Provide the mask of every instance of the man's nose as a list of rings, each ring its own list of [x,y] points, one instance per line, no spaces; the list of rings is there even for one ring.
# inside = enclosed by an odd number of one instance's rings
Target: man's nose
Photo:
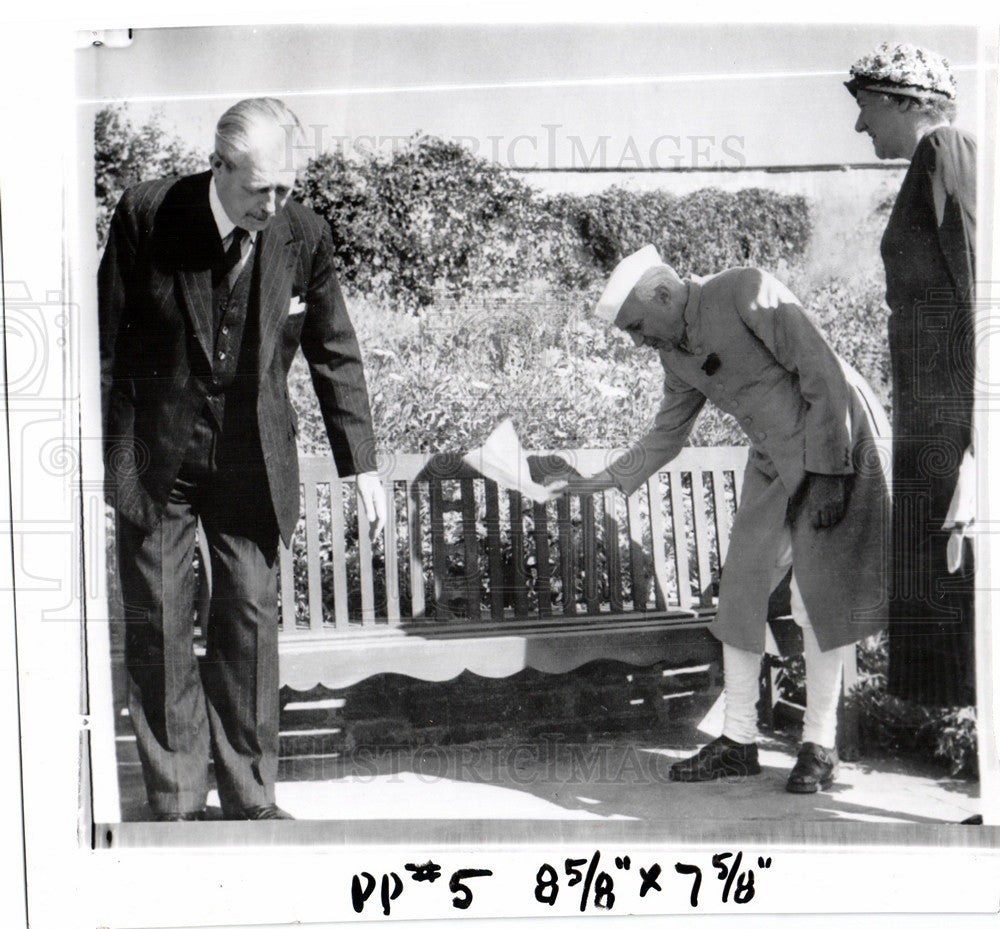
[[[276,211],[276,195],[274,191],[271,191],[267,194],[264,206],[266,212],[270,215],[274,215]]]
[[[859,113],[858,117],[855,124],[854,128],[856,132],[861,133],[865,132],[867,128],[864,121],[864,113]]]
[[[633,342],[636,347],[641,347],[644,342],[644,338],[642,334],[638,332],[629,332],[629,334]]]

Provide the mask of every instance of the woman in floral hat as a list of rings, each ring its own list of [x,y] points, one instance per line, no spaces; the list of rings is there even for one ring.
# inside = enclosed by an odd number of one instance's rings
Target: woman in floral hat
[[[956,83],[948,62],[938,54],[915,46],[883,44],[853,64],[847,86],[861,109],[854,129],[870,135],[878,158],[910,161],[880,245],[886,276],[892,382],[893,444],[893,496],[888,689],[893,695],[931,705],[969,705],[975,703],[972,550],[965,533],[975,514],[972,422],[974,371],[973,307],[975,271],[975,139],[950,125],[955,113]]]

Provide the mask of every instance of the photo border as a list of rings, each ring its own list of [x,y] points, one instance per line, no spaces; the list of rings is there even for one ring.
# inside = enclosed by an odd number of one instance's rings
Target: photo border
[[[898,865],[919,863],[923,848],[954,850],[952,861],[911,869],[912,891],[923,892],[930,875],[944,886],[926,896],[939,904],[955,901],[955,886],[1000,873],[1000,831],[992,825],[973,830],[947,826],[877,826],[874,841],[858,833],[873,831],[868,824],[790,824],[789,828],[717,829],[714,824],[680,842],[667,823],[540,823],[392,821],[375,828],[364,822],[274,824],[255,834],[263,848],[237,850],[244,828],[234,824],[179,824],[154,849],[131,847],[130,824],[119,824],[112,848],[100,848],[99,834],[109,799],[86,759],[107,751],[107,731],[97,720],[108,708],[93,696],[111,681],[99,638],[100,626],[75,631],[72,621],[44,627],[36,618],[72,609],[61,591],[27,585],[16,543],[28,522],[38,528],[39,519],[18,520],[18,491],[55,495],[52,524],[41,526],[55,545],[69,543],[67,587],[83,579],[82,599],[89,607],[101,600],[102,534],[66,537],[66,520],[79,531],[84,514],[100,513],[100,459],[86,439],[74,441],[74,435],[100,435],[94,428],[94,383],[88,384],[87,352],[96,351],[96,335],[81,324],[52,357],[50,375],[63,393],[39,400],[29,425],[47,424],[44,442],[60,437],[80,457],[80,493],[55,475],[28,474],[12,466],[12,583],[17,626],[15,683],[19,690],[23,806],[29,906],[44,920],[61,915],[83,924],[134,925],[199,925],[162,920],[233,918],[245,923],[269,918],[274,908],[259,897],[269,870],[296,864],[314,881],[317,862],[334,871],[356,867],[354,848],[361,847],[386,869],[406,855],[452,854],[472,843],[472,857],[511,855],[511,872],[529,870],[541,851],[551,856],[567,849],[634,847],[662,853],[676,849],[704,856],[706,847],[722,842],[758,843],[803,864],[800,873],[824,858],[824,883],[850,887],[870,868],[858,851]],[[77,150],[57,143],[39,157],[49,177],[66,177],[66,184],[22,198],[5,183],[3,203],[5,310],[17,305],[10,283],[24,279],[29,300],[69,309],[94,306],[96,261],[85,258],[85,230],[92,219],[74,209],[93,179]],[[54,85],[15,109],[26,124],[40,126],[42,139],[51,135],[51,123],[38,115],[72,113],[72,52],[54,38],[28,70],[47,65]],[[353,918],[347,898],[331,901],[303,886],[303,896],[280,921]],[[980,159],[996,160],[996,86],[986,80],[986,67],[980,71],[981,115],[995,114],[981,133]],[[173,870],[198,892],[196,902],[162,899],[162,890],[151,889],[148,870]],[[985,768],[991,795],[986,822],[998,822],[995,723],[979,748],[993,763]],[[47,244],[34,257],[18,238],[36,235],[29,218],[39,210],[48,212],[38,240]],[[980,223],[979,255],[993,255],[988,282],[996,278],[996,249],[990,223]],[[981,216],[990,215],[996,196],[994,170],[981,174]],[[35,446],[16,443],[16,415],[8,400],[9,458],[16,466],[19,452]],[[968,903],[995,909],[995,894],[987,884],[969,888]],[[976,414],[991,451],[998,438],[991,433],[993,405],[980,403]],[[842,892],[823,912],[856,912],[840,908],[874,898]],[[988,587],[978,592],[977,613],[989,616],[998,594]],[[56,872],[71,875],[66,899],[50,890],[53,864]],[[996,643],[979,657],[980,679],[996,666]],[[5,182],[10,167],[38,166],[27,150],[3,164]],[[217,870],[204,853],[226,849]],[[453,914],[431,907],[420,917],[439,918]],[[815,888],[805,887],[799,900],[815,901]],[[997,696],[990,684],[986,695],[995,712]],[[51,629],[66,630],[53,649]],[[213,831],[209,842],[194,834],[198,829]],[[533,832],[553,827],[540,841]],[[792,901],[795,887],[782,887]],[[234,887],[243,899],[233,905]],[[523,888],[523,873],[512,880]],[[71,804],[64,797],[71,781]]]

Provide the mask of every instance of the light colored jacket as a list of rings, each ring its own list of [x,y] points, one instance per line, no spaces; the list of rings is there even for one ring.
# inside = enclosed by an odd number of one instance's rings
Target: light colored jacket
[[[712,630],[723,642],[749,650],[763,651],[767,605],[779,552],[791,532],[794,572],[821,648],[827,650],[862,639],[885,624],[886,553],[888,502],[885,453],[873,440],[888,435],[888,423],[870,388],[857,373],[841,362],[791,292],[767,272],[743,267],[691,282],[685,317],[687,351],[672,349],[659,353],[665,376],[664,396],[651,430],[609,470],[625,493],[632,493],[682,449],[706,399],[737,419],[751,443],[740,502],[721,579],[718,614]],[[815,530],[801,507],[808,472],[846,477],[849,503],[844,518],[833,528]]]

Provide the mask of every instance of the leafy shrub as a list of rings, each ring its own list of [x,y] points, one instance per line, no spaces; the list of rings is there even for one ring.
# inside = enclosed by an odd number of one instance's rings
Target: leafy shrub
[[[884,286],[881,277],[867,277],[855,281],[829,277],[815,282],[802,269],[792,269],[786,276],[786,283],[820,327],[836,352],[866,378],[889,414],[891,404],[887,325],[888,309],[884,302]]]
[[[557,288],[586,289],[599,284],[620,257],[650,241],[683,273],[708,273],[729,266],[751,264],[774,269],[801,256],[808,241],[808,209],[805,199],[752,188],[732,194],[710,189],[679,198],[662,192],[635,192],[616,187],[592,196],[541,196],[507,169],[477,156],[459,144],[417,134],[391,152],[363,152],[355,162],[340,152],[325,153],[311,161],[302,176],[300,199],[328,219],[333,231],[340,271],[347,286],[357,293],[408,311],[428,306],[440,298],[522,289],[533,284]]]
[[[339,152],[326,153],[310,161],[301,178],[301,201],[328,219],[333,233],[340,272],[348,288],[407,310],[429,305],[438,295],[516,287],[545,274],[553,261],[548,234],[560,221],[544,213],[532,189],[505,168],[472,154],[460,144],[418,134],[388,154],[377,151],[362,153],[360,161],[352,161]]]
[[[603,277],[622,257],[650,242],[657,246],[663,258],[681,274],[709,274],[730,267],[749,265],[775,270],[801,256],[809,241],[809,211],[805,198],[752,188],[730,193],[715,189],[703,189],[679,198],[664,191],[633,192],[616,186],[585,197],[562,196],[549,200],[550,208],[571,223],[578,233],[583,248]]]
[[[884,633],[863,642],[858,653],[860,681],[849,697],[860,712],[863,739],[871,746],[886,751],[924,758],[931,757],[948,766],[953,776],[975,777],[977,773],[976,713],[974,707],[933,708],[901,700],[886,694],[886,675],[888,659],[888,640]]]
[[[101,109],[95,116],[94,140],[95,172],[95,195],[97,203],[97,231],[99,248],[103,248],[111,218],[118,201],[127,188],[142,181],[163,177],[182,175],[208,169],[207,161],[176,138],[169,136],[162,128],[158,117],[154,116],[138,127],[133,124],[124,105],[113,105]]]
[[[653,243],[662,248],[665,233],[677,201],[675,196],[664,191],[652,191],[639,194],[620,187],[614,186],[602,192],[581,197],[567,194],[552,197],[547,203],[554,214],[564,217],[579,237],[584,250],[601,276],[606,276],[620,259],[632,251],[648,243]]]
[[[348,290],[406,312],[427,307],[438,300],[501,291],[568,289],[586,291],[598,286],[619,257],[651,241],[680,273],[711,273],[729,266],[752,264],[775,270],[801,257],[809,240],[808,208],[804,198],[756,189],[728,193],[710,188],[678,198],[660,191],[634,192],[618,187],[590,196],[539,194],[509,170],[469,151],[460,144],[417,133],[390,152],[370,150],[352,160],[339,150],[317,155],[302,172],[295,196],[327,219],[333,234],[338,272]],[[96,180],[99,243],[103,245],[111,212],[124,189],[140,180],[189,172],[205,167],[196,155],[164,132],[155,118],[136,128],[123,106],[102,108],[95,120]]]
[[[363,349],[378,446],[397,452],[463,451],[482,442],[500,419],[511,415],[527,448],[625,447],[648,429],[662,396],[662,371],[652,350],[637,351],[627,337],[590,318],[588,308],[572,296],[542,300],[513,295],[467,303],[447,302],[436,304],[434,313],[401,318],[393,312],[368,301],[353,303],[352,316]],[[300,437],[303,451],[325,453],[328,444],[304,365],[296,363],[291,380],[292,399],[300,411]],[[707,405],[691,436],[694,444],[742,444],[746,441],[734,421]]]

